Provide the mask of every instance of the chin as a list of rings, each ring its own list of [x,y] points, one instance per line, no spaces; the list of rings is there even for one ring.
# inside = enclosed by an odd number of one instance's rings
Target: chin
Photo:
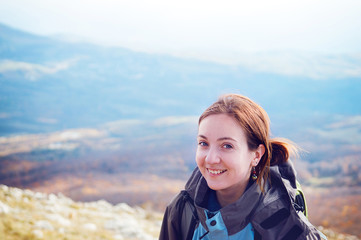
[[[225,187],[218,184],[212,184],[212,183],[207,181],[207,184],[209,188],[216,191],[224,189]]]

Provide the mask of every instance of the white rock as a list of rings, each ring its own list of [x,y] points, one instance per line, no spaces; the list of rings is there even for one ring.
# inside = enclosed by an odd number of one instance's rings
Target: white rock
[[[53,228],[52,224],[45,220],[39,220],[41,221],[37,221],[34,225],[36,228],[41,229],[53,231],[54,230],[54,226]]]
[[[136,212],[136,214],[138,218],[146,218],[147,214],[147,212],[142,208],[137,206],[137,207],[134,208]]]
[[[62,202],[63,204],[68,205],[73,204],[74,202],[73,200],[67,197],[61,193],[58,193],[57,196],[58,196],[58,200]]]
[[[10,193],[15,200],[20,201],[22,200],[23,193],[21,189],[15,188],[10,188]]]
[[[64,228],[59,228],[58,231],[60,234],[64,235],[66,231],[65,230]]]
[[[42,205],[43,210],[47,211],[48,212],[58,214],[65,215],[69,214],[70,210],[70,209],[65,203],[65,205],[60,202],[47,202],[46,205]]]
[[[58,197],[54,194],[52,193],[48,195],[48,198],[49,202],[54,203],[56,203],[58,199]]]
[[[11,209],[9,206],[4,203],[0,201],[0,214],[2,213],[6,214],[10,213]]]
[[[130,238],[131,239],[136,239],[149,240],[153,240],[155,239],[151,236],[145,233],[140,229],[136,230],[137,229],[124,229],[122,233],[123,237],[124,235],[126,239]]]
[[[24,203],[30,203],[29,197],[24,197],[23,200]]]
[[[25,189],[24,191],[23,189],[23,194],[28,197],[33,198],[34,197],[34,193],[30,190],[29,189]]]
[[[135,212],[135,209],[134,209],[127,204],[125,203],[120,203],[116,205],[115,208],[117,211],[121,211],[129,213],[135,214],[136,210]]]
[[[112,219],[114,220],[109,220],[104,223],[104,228],[115,232],[119,235],[121,235],[126,239],[152,239],[149,235],[145,234],[141,228],[140,229],[139,223],[133,216],[126,214],[129,216],[127,217],[119,217]]]
[[[5,185],[0,185],[0,189],[1,188],[3,192],[8,192],[9,191],[9,187]]]
[[[36,229],[32,231],[32,233],[36,238],[41,239],[45,236],[44,235],[42,231],[38,229]]]
[[[124,240],[124,237],[122,235],[116,234],[118,235],[114,235],[113,238],[116,240]]]
[[[144,233],[140,233],[138,236],[138,239],[149,240],[155,240],[157,239],[149,235]]]
[[[104,228],[107,229],[119,232],[121,232],[125,229],[135,229],[139,228],[139,224],[133,217],[129,215],[129,217],[120,217],[114,218],[111,220],[106,221],[104,224]]]
[[[97,226],[93,223],[87,223],[83,225],[83,227],[85,230],[92,231],[96,231],[97,230]]]
[[[38,204],[38,208],[40,206],[40,208],[44,211],[54,213],[56,212],[57,205],[52,204],[48,204],[44,206],[45,205],[41,204],[39,205]]]
[[[64,226],[69,226],[71,225],[71,221],[58,214],[48,214],[47,213],[46,218],[52,221],[53,222],[57,222],[59,225]]]
[[[39,200],[47,199],[46,198],[46,194],[38,192],[36,192],[35,194],[34,192],[34,197]]]
[[[104,228],[110,230],[116,231],[119,228],[121,228],[121,226],[119,226],[117,221],[111,220],[107,221],[104,224]]]
[[[112,209],[113,205],[112,205],[108,202],[104,200],[100,200],[96,202],[96,205],[99,210],[108,210]]]

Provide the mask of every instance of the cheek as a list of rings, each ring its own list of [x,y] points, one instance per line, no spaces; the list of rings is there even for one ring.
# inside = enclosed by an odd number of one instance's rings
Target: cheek
[[[205,157],[205,153],[203,151],[199,150],[197,150],[196,153],[195,159],[198,166],[199,166],[203,165]]]
[[[198,150],[197,151],[195,157],[195,159],[198,166],[200,162],[200,154]]]
[[[250,172],[251,172],[252,165],[252,161],[250,156],[245,154],[238,158],[232,162],[234,168],[238,169],[239,172],[243,174]]]

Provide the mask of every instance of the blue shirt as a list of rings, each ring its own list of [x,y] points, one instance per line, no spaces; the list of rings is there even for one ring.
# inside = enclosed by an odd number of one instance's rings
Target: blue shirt
[[[228,237],[228,232],[226,227],[223,221],[220,210],[221,206],[217,199],[216,193],[214,190],[210,190],[208,197],[207,208],[205,212],[207,219],[205,223],[209,231],[206,231],[202,224],[199,224],[195,231],[193,236],[193,240],[217,240],[221,239],[238,240],[254,240],[254,232],[251,222],[244,228],[239,232]]]

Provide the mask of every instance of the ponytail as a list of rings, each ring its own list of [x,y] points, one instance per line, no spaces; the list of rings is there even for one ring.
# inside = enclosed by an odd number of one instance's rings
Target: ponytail
[[[298,158],[299,148],[296,144],[287,139],[281,138],[276,138],[270,139],[266,142],[267,147],[265,152],[256,168],[258,173],[257,185],[258,184],[262,192],[264,191],[265,183],[269,180],[269,176],[270,166],[273,166],[281,164],[286,163],[290,157]]]
[[[270,166],[272,166],[284,163],[288,161],[288,160],[291,156],[296,158],[298,157],[299,147],[298,147],[293,143],[290,140],[281,138],[277,138],[275,139],[271,139],[270,141],[271,151]]]

